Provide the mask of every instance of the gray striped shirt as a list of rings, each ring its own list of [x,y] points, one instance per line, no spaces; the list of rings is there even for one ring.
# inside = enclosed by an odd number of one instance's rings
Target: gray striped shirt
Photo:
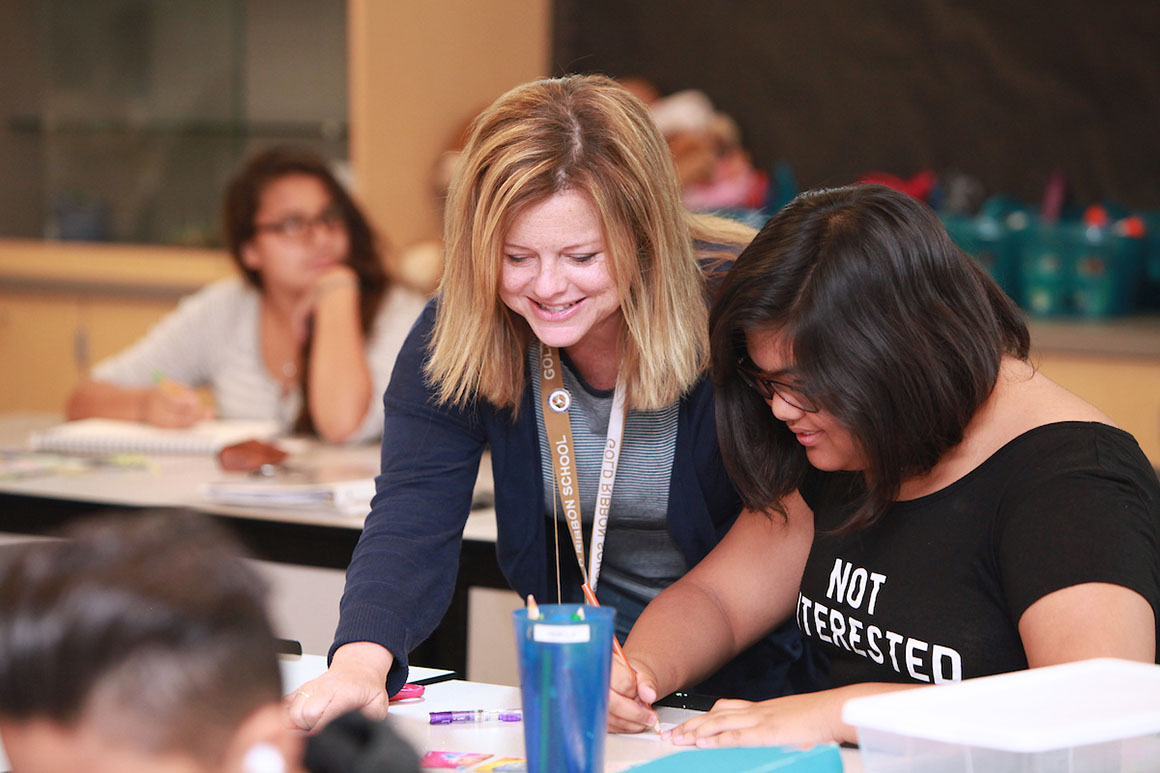
[[[616,475],[598,589],[607,587],[645,603],[687,571],[686,562],[668,531],[667,507],[677,431],[679,403],[675,402],[657,411],[631,411],[627,414],[621,454]],[[573,398],[569,412],[587,553],[613,394],[611,390],[595,390],[578,378],[565,358],[562,382]],[[546,518],[552,518],[554,468],[542,412],[538,342],[533,342],[528,355],[531,371],[546,502]],[[566,536],[562,536],[560,561],[575,561],[574,549]],[[555,508],[559,522],[564,522],[562,505],[557,501]]]

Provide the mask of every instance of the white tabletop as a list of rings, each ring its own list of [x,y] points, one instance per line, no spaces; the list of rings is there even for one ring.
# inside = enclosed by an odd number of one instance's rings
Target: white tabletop
[[[182,508],[224,516],[356,530],[362,529],[368,507],[356,512],[345,512],[329,504],[304,507],[224,505],[208,500],[203,491],[207,483],[247,481],[248,474],[221,470],[214,457],[203,455],[152,455],[143,468],[101,468],[80,473],[43,475],[13,480],[0,480],[0,493],[88,502],[114,506]],[[301,439],[277,441],[290,452],[286,466],[312,471],[331,480],[373,478],[379,471],[380,449],[379,444],[334,445]],[[0,448],[23,449],[29,433],[55,425],[60,417],[44,413],[0,414]],[[472,511],[464,535],[466,539],[495,542],[496,534],[494,510],[488,508]],[[476,488],[477,497],[490,497],[492,480],[489,456],[484,455]]]
[[[489,753],[496,757],[506,756],[525,757],[522,723],[491,722],[474,725],[430,725],[429,712],[472,709],[506,709],[520,706],[519,688],[453,680],[429,686],[421,699],[391,704],[390,712],[400,733],[422,754],[428,751],[456,751]],[[690,747],[676,747],[661,738],[652,730],[639,734],[610,734],[606,740],[605,753],[606,771],[621,771],[662,756],[688,751]],[[660,707],[656,711],[663,726],[678,723],[696,714],[689,710]],[[842,750],[844,770],[853,772],[862,771],[857,752]]]
[[[428,685],[422,698],[391,703],[389,711],[395,727],[421,755],[429,751],[454,751],[487,753],[497,757],[524,757],[523,723],[490,722],[477,724],[430,725],[429,714],[436,711],[483,709],[493,710],[515,708],[521,706],[519,688],[458,680],[451,680]],[[654,730],[639,734],[612,734],[607,738],[605,750],[606,771],[621,771],[656,758],[689,750],[661,740]],[[289,692],[325,668],[325,658],[306,655],[294,662],[283,661],[284,686]],[[659,707],[657,712],[662,725],[678,723],[697,713],[689,710]],[[857,751],[842,749],[843,768],[850,773],[861,773],[862,767]],[[427,669],[412,668],[408,678],[413,681],[441,673]]]

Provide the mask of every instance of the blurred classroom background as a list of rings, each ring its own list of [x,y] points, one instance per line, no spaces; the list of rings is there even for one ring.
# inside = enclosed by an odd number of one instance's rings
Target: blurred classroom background
[[[277,141],[303,143],[324,154],[351,185],[390,244],[388,270],[403,281],[429,291],[438,276],[441,194],[469,119],[504,90],[533,78],[575,72],[602,72],[626,80],[650,102],[673,150],[689,205],[760,223],[798,190],[868,179],[900,187],[938,208],[955,239],[988,267],[1030,314],[1035,360],[1045,373],[1097,405],[1135,435],[1155,465],[1160,466],[1160,120],[1160,4],[1143,1],[1029,3],[896,0],[875,3],[666,0],[424,0],[2,0],[0,17],[0,413],[57,412],[90,365],[135,340],[183,295],[234,270],[219,246],[218,209],[225,180],[248,153]],[[519,603],[507,592],[472,587],[468,677],[514,683],[502,610]],[[293,594],[320,593],[307,651],[325,650],[342,586],[341,570],[293,579]]]
[[[800,189],[870,179],[901,187],[937,207],[960,244],[986,264],[1033,319],[1037,359],[1044,370],[1108,412],[1137,435],[1152,460],[1160,465],[1160,76],[1154,43],[1160,36],[1160,5],[1124,0],[1095,7],[1077,0],[1042,6],[986,0],[967,5],[917,0],[870,4],[671,0],[501,0],[400,3],[369,0],[4,0],[0,10],[0,281],[0,411],[57,410],[90,364],[134,340],[182,295],[231,270],[217,246],[220,191],[241,158],[272,142],[302,142],[327,156],[349,181],[391,244],[389,269],[410,284],[430,290],[439,272],[440,195],[468,120],[499,93],[530,78],[583,70],[632,79],[667,131],[691,207],[715,209],[757,224]]]

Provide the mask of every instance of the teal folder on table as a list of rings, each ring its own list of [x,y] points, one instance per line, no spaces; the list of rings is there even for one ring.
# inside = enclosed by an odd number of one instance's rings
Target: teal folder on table
[[[631,768],[632,773],[701,773],[708,771],[725,773],[842,773],[843,767],[838,746],[833,744],[826,744],[804,749],[786,746],[774,747],[749,747],[698,749],[680,752]]]

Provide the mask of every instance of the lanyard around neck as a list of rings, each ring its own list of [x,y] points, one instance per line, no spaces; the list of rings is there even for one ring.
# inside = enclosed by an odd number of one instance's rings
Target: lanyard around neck
[[[625,416],[625,388],[623,378],[618,378],[608,423],[607,439],[604,448],[593,522],[590,551],[590,566],[586,571],[583,542],[578,479],[575,461],[575,449],[568,411],[572,403],[571,396],[563,386],[562,365],[558,350],[540,343],[540,351],[542,408],[553,465],[556,488],[566,518],[581,574],[586,577],[590,588],[595,590],[600,570],[616,472],[622,445]]]

